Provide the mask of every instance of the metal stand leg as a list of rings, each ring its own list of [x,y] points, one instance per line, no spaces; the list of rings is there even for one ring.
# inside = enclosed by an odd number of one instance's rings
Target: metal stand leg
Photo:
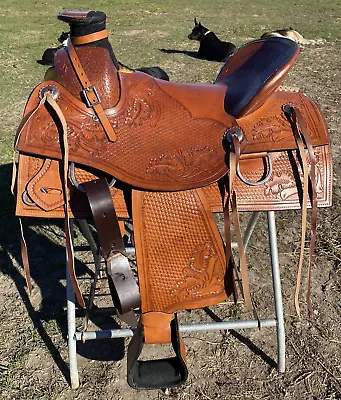
[[[275,213],[272,211],[267,212],[269,241],[272,271],[275,312],[275,318],[261,320],[231,321],[224,321],[220,322],[184,325],[179,326],[180,332],[192,332],[218,330],[255,328],[270,327],[275,327],[277,334],[277,362],[279,372],[285,372],[285,337],[281,286],[277,245],[277,235],[275,223]],[[67,307],[68,329],[68,346],[70,373],[71,386],[74,390],[79,387],[79,381],[76,354],[76,344],[77,340],[91,340],[111,338],[132,337],[134,332],[133,328],[95,331],[76,332],[75,307],[75,296],[67,268]],[[97,259],[98,255],[97,248],[94,242],[91,234],[85,221],[81,221],[81,229],[89,243],[95,259],[96,269],[99,263]],[[244,246],[246,247],[257,222],[260,212],[254,212],[250,219],[244,235]]]
[[[76,352],[76,319],[75,298],[75,294],[73,289],[71,280],[69,275],[68,266],[68,255],[66,251],[66,257],[67,261],[66,266],[66,283],[67,305],[67,310],[68,332],[68,352],[70,375],[70,381],[72,389],[77,389],[79,386],[79,380],[77,363]],[[74,221],[70,220],[70,228],[73,235],[73,222]]]
[[[95,270],[93,280],[91,286],[90,294],[88,304],[86,310],[86,314],[84,324],[84,331],[88,330],[88,323],[92,309],[98,277],[100,273],[101,261],[101,257],[98,248],[91,232],[88,224],[85,219],[79,219],[78,222],[82,233],[84,237],[87,241],[89,245],[91,252],[92,252],[95,266]]]
[[[255,227],[258,221],[259,217],[261,213],[260,211],[254,212],[252,212],[251,216],[248,222],[243,238],[243,244],[246,251],[247,246]]]
[[[278,358],[277,363],[279,372],[285,372],[285,333],[284,326],[283,307],[282,300],[281,285],[279,265],[278,257],[277,240],[277,235],[275,223],[275,214],[272,210],[267,212],[268,222],[269,240],[272,271],[273,286],[274,294],[275,312],[277,323],[277,338]]]

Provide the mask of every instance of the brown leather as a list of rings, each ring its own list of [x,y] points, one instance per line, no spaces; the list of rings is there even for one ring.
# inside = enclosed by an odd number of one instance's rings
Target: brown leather
[[[28,156],[20,154],[18,168],[17,193],[16,214],[19,216],[42,217],[46,216],[49,218],[64,218],[64,201],[62,192],[56,200],[56,193],[62,191],[62,187],[59,173],[52,173],[43,166],[50,166],[53,172],[59,171],[59,161]],[[91,218],[91,211],[85,193],[79,190],[73,185],[69,179],[68,185],[70,189],[69,193],[71,194],[70,203],[70,218]],[[117,214],[121,218],[129,218],[129,214],[127,209],[122,190],[115,188],[111,188],[110,190]],[[88,170],[75,167],[75,174],[77,181],[81,184],[85,182],[105,176],[101,171],[95,170]],[[48,185],[33,185],[34,180],[39,181],[42,174],[42,180],[45,181],[44,174],[48,175]],[[29,184],[32,189],[34,194],[29,194],[27,189]],[[55,208],[56,203],[61,203],[59,207]]]
[[[27,246],[24,235],[22,222],[20,217],[19,219],[20,229],[20,236],[21,256],[25,274],[25,278],[27,287],[30,294],[31,294],[32,290],[32,284],[30,270],[28,255]]]
[[[65,112],[69,127],[70,160],[80,164],[95,167],[133,186],[149,190],[181,190],[204,186],[216,181],[226,174],[228,170],[225,160],[226,154],[222,141],[223,135],[226,129],[239,125],[244,133],[244,139],[241,145],[241,153],[251,153],[263,151],[279,151],[295,149],[297,146],[292,134],[290,125],[281,109],[282,105],[289,103],[300,109],[304,118],[308,120],[308,131],[314,146],[327,145],[329,141],[323,117],[315,104],[300,93],[276,92],[273,98],[252,114],[237,121],[222,112],[220,121],[204,118],[193,118],[191,109],[187,110],[159,89],[154,80],[145,74],[122,74],[121,81],[129,78],[130,85],[122,85],[122,93],[131,98],[130,104],[136,105],[136,115],[130,107],[107,111],[108,118],[115,128],[118,138],[115,143],[108,141],[100,123],[93,120],[94,113],[54,81],[41,83],[33,92],[27,106],[26,114],[38,103],[40,91],[47,86],[55,86],[59,93],[57,100],[61,108]],[[43,107],[35,112],[35,118],[29,118],[23,127],[17,149],[23,153],[38,154],[51,158],[60,158],[61,154],[56,137],[56,129],[48,112]],[[179,119],[172,119],[172,115],[178,115]],[[140,93],[139,101],[134,99]],[[158,98],[161,103],[154,102]],[[145,103],[146,99],[152,104]]]
[[[307,214],[306,213],[308,193],[308,177],[310,178],[311,186],[312,209],[311,218],[310,244],[309,249],[309,257],[307,283],[307,293],[306,295],[309,313],[311,317],[313,313],[310,295],[311,289],[311,271],[316,239],[317,217],[317,192],[316,169],[316,158],[306,126],[305,122],[299,109],[290,106],[289,113],[293,120],[293,129],[296,139],[302,141],[302,145],[299,146],[302,165],[304,172],[304,189],[302,211],[302,223],[301,246],[301,250],[297,276],[297,279],[295,295],[295,304],[298,315],[300,315],[299,299],[299,295],[301,276],[301,271],[303,263],[305,240],[305,230]],[[310,165],[308,165],[307,158],[303,150],[304,144],[306,145],[308,154],[310,161]]]
[[[202,189],[166,193],[156,192],[144,192],[133,190],[133,213],[134,237],[138,269],[142,312],[157,311],[171,313],[181,309],[199,308],[218,303],[226,299],[225,284],[225,256],[222,240]]]
[[[286,104],[290,104],[301,110],[303,117],[307,122],[307,127],[313,146],[329,145],[330,141],[325,120],[316,103],[300,92],[294,93],[283,89],[275,92],[269,100],[251,114],[237,120],[239,125],[246,136],[245,143],[242,143],[241,150],[243,154],[248,153],[280,151],[297,149],[297,145],[293,136],[291,126],[284,114],[282,107]]]
[[[224,224],[226,248],[226,270],[228,267],[232,253],[230,226],[230,219],[229,214],[231,209],[235,234],[238,247],[240,268],[242,281],[243,293],[247,308],[251,311],[252,307],[251,298],[249,288],[249,282],[246,261],[245,251],[241,234],[237,208],[237,202],[235,188],[235,183],[237,175],[237,166],[239,165],[241,156],[240,149],[240,142],[237,135],[237,131],[232,134],[232,140],[231,151],[229,157],[229,172],[228,181],[226,184],[227,178],[224,179],[227,196],[224,207]]]
[[[120,86],[117,71],[110,57],[109,53],[105,49],[85,46],[76,47],[76,52],[87,75],[89,80],[96,88],[100,96],[102,106],[105,110],[116,106],[120,98]],[[61,48],[55,55],[55,68],[58,82],[68,90],[72,95],[81,100],[80,93],[82,89],[81,85],[74,71],[65,48]],[[103,73],[105,77],[103,80]]]
[[[235,184],[235,188],[238,198],[238,211],[256,211],[301,209],[301,191],[297,184],[297,179],[303,179],[303,172],[297,159],[296,152],[276,152],[271,154],[273,165],[273,174],[267,182],[259,186],[248,186],[237,177]],[[16,215],[21,216],[56,218],[64,218],[63,195],[59,195],[57,201],[56,196],[62,189],[59,174],[46,171],[43,165],[48,165],[57,172],[59,168],[58,161],[23,155],[19,155],[17,190]],[[327,207],[331,205],[332,199],[332,163],[330,146],[322,146],[314,149],[317,162],[315,167],[317,178],[317,207]],[[69,186],[71,195],[70,212],[70,218],[91,218],[91,213],[84,193],[76,189],[69,179]],[[263,176],[264,168],[262,160],[241,160],[240,165],[241,172],[249,181],[257,181]],[[203,188],[213,212],[222,212],[222,202],[220,193],[217,185],[213,184]],[[129,218],[129,213],[125,203],[123,191],[114,187],[110,189],[118,218]],[[101,171],[95,170],[90,171],[78,166],[75,170],[76,179],[80,184],[97,178],[104,175]],[[49,175],[47,186],[34,185],[33,180],[39,180],[40,175],[45,173]],[[27,192],[28,185],[33,188],[34,192],[32,196]],[[55,208],[56,202],[60,203],[59,207]],[[27,200],[27,204],[23,200],[23,196]],[[294,169],[292,162],[296,165]],[[308,198],[308,207],[310,203]]]
[[[92,84],[83,68],[78,56],[74,48],[70,39],[69,39],[67,43],[67,49],[70,61],[72,65],[76,75],[81,85],[83,97],[85,97],[87,103],[87,106],[93,109],[101,124],[104,131],[108,137],[109,141],[115,142],[117,138],[115,131],[112,126],[108,119],[106,114],[101,104],[101,100],[100,96],[97,92],[96,86]]]
[[[61,181],[57,188],[55,182],[57,176],[59,179],[60,169],[60,165],[57,160],[45,159],[41,168],[37,174],[27,183],[27,195],[30,200],[45,211],[51,211],[64,206],[63,191]]]
[[[56,119],[57,129],[59,141],[62,150],[62,167],[60,173],[64,203],[65,222],[64,227],[66,243],[67,260],[68,266],[68,271],[78,303],[81,307],[85,308],[85,303],[76,278],[75,269],[75,264],[73,244],[70,220],[69,219],[69,207],[67,182],[68,176],[69,152],[69,148],[67,130],[67,124],[64,115],[62,111],[52,96],[52,92],[50,90],[45,93],[40,102],[38,107],[49,109]],[[20,139],[21,130],[19,132],[16,140]]]
[[[104,178],[83,183],[83,186],[87,195],[96,227],[98,234],[101,248],[106,264],[110,287],[115,307],[121,315],[121,319],[125,320],[125,314],[129,313],[135,308],[140,307],[140,299],[139,290],[133,274],[130,268],[129,261],[125,254],[125,248],[117,218],[107,182]]]
[[[154,344],[159,343],[159,344],[171,342],[171,338],[170,323],[174,317],[173,313],[168,314],[161,312],[152,312],[147,312],[141,315],[140,321],[144,328],[145,344]]]
[[[108,184],[104,177],[102,178],[83,183],[83,186],[87,196],[97,229],[102,251],[105,258],[109,256],[112,251],[124,252],[125,250],[116,214],[110,193]]]
[[[76,37],[71,37],[71,40],[74,45],[82,45],[108,38],[109,34],[108,30],[105,29],[99,32],[96,32],[82,36]]]
[[[33,90],[27,103],[22,121],[17,132],[15,144],[20,154],[19,158],[17,188],[17,215],[65,217],[69,269],[79,303],[85,305],[75,278],[69,218],[92,215],[84,194],[73,185],[68,168],[69,161],[77,164],[75,175],[80,182],[113,177],[119,181],[117,189],[106,190],[105,203],[110,205],[111,224],[104,223],[101,193],[98,200],[91,184],[86,183],[96,198],[91,207],[95,212],[102,248],[107,260],[109,275],[121,267],[115,258],[124,255],[117,218],[133,217],[134,237],[138,269],[142,316],[128,352],[128,369],[134,376],[131,384],[135,385],[145,367],[137,362],[144,340],[148,343],[163,343],[172,341],[176,356],[171,362],[152,364],[157,377],[157,365],[178,366],[170,383],[179,384],[186,379],[185,351],[173,313],[181,309],[201,308],[221,302],[233,292],[234,284],[230,226],[231,212],[239,247],[244,296],[247,304],[251,307],[245,256],[239,226],[238,211],[302,208],[302,255],[304,242],[307,209],[309,205],[307,179],[309,174],[312,190],[312,217],[310,259],[311,264],[316,232],[316,207],[331,205],[332,172],[330,142],[325,121],[317,105],[302,93],[278,87],[299,54],[294,48],[287,63],[271,74],[269,79],[234,117],[225,111],[226,97],[229,92],[225,79],[240,68],[265,41],[257,42],[235,54],[223,68],[215,84],[182,84],[157,80],[145,74],[121,68],[117,70],[106,48],[83,45],[75,49],[69,40],[68,49],[59,50],[56,55],[56,80],[44,81]],[[224,209],[226,244],[225,249],[212,213]],[[259,181],[266,173],[265,159],[272,163],[273,172],[267,181],[257,187],[241,182],[241,175],[253,182]],[[85,18],[88,13],[64,13],[64,17]],[[226,195],[223,199],[217,185],[224,180]],[[110,246],[119,239],[119,246],[111,258]],[[285,112],[289,105],[297,112],[290,117]],[[144,376],[139,384],[151,388]]]

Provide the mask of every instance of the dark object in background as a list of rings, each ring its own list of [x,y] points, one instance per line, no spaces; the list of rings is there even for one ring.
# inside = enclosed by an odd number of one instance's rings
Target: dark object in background
[[[155,78],[161,79],[169,81],[169,77],[167,73],[161,68],[157,66],[151,67],[145,67],[137,68],[136,70],[147,74]],[[63,45],[53,48],[47,48],[42,55],[42,59],[37,61],[39,64],[43,65],[54,66],[54,60],[55,54]],[[59,42],[62,43],[69,37],[70,32],[63,32],[58,39]]]
[[[169,81],[169,77],[167,73],[164,70],[157,66],[153,66],[155,67],[145,67],[137,68],[136,71],[144,72],[145,73],[155,78],[164,80]]]
[[[195,26],[192,31],[187,37],[191,40],[196,40],[200,42],[200,46],[198,52],[198,57],[204,59],[211,61],[215,61],[224,62],[236,51],[236,46],[230,42],[225,42],[220,40],[215,34],[205,27],[199,22],[194,18]]]
[[[39,64],[43,65],[54,66],[54,59],[55,53],[64,45],[60,45],[60,46],[53,48],[47,48],[44,52],[42,56],[42,59],[37,61]],[[62,32],[58,39],[57,40],[61,43],[63,43],[68,37],[70,32],[66,32],[62,31]]]

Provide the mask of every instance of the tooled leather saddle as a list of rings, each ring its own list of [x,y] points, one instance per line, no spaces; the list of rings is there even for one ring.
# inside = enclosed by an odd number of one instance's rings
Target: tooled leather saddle
[[[64,218],[70,273],[79,304],[84,307],[84,301],[76,280],[73,262],[69,218],[94,218],[107,271],[114,303],[122,320],[140,306],[141,315],[128,351],[128,383],[135,388],[172,387],[185,381],[187,377],[185,348],[179,332],[176,314],[177,310],[201,308],[222,302],[235,292],[230,233],[230,218],[232,218],[239,249],[240,267],[246,304],[251,307],[245,256],[238,223],[238,211],[280,210],[302,208],[302,245],[296,294],[297,308],[308,206],[312,208],[311,225],[310,264],[314,248],[317,207],[331,206],[331,188],[332,172],[330,144],[325,121],[317,105],[301,92],[280,86],[300,53],[297,44],[285,38],[270,38],[253,41],[240,48],[223,66],[214,84],[191,84],[162,81],[124,67],[117,60],[109,42],[104,12],[64,11],[57,17],[71,26],[67,45],[56,52],[54,67],[46,73],[46,79],[33,90],[27,102],[23,119],[17,132],[15,146],[19,153],[16,186],[16,215],[21,216]],[[118,220],[132,218],[138,271],[138,286],[129,266]],[[172,343],[175,354],[174,358],[143,361],[138,360],[144,343]],[[225,245],[214,219],[212,212],[225,212]],[[28,266],[25,262],[28,284],[30,288]]]

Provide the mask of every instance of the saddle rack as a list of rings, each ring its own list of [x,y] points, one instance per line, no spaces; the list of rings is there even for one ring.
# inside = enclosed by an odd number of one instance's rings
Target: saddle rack
[[[241,320],[232,320],[224,321],[217,317],[213,311],[207,309],[214,322],[183,324],[179,325],[179,331],[181,334],[245,329],[255,329],[274,328],[277,340],[277,368],[279,372],[284,373],[286,368],[285,333],[281,283],[277,244],[277,235],[274,211],[266,211],[267,221],[270,259],[273,288],[273,296],[269,296],[269,300],[274,302],[274,313],[273,318],[259,319],[256,312],[253,319]],[[68,346],[68,355],[71,387],[76,390],[79,386],[79,376],[77,358],[77,342],[85,343],[86,341],[110,339],[129,338],[133,338],[136,328],[134,327],[106,330],[87,330],[87,321],[83,330],[81,331],[76,328],[76,303],[75,294],[68,270],[68,263],[66,263],[67,324],[68,330],[67,340]],[[85,219],[77,220],[80,230],[87,241],[94,259],[95,271],[94,283],[91,290],[89,308],[93,303],[93,298],[96,285],[96,281],[101,268],[101,264],[99,254],[99,250],[88,223]],[[262,212],[258,211],[252,212],[243,236],[243,244],[246,249]],[[126,247],[127,253],[134,255],[135,251],[134,247],[130,245]],[[90,317],[91,310],[87,309],[86,320]],[[235,249],[238,243],[233,243],[232,245]]]

